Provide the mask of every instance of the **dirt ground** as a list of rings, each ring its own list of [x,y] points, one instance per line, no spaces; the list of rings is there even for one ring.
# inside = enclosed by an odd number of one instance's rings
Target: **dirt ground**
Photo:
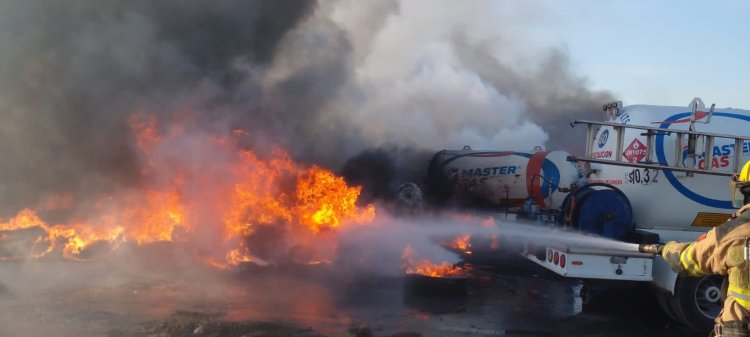
[[[137,270],[113,270],[111,261],[90,262],[41,260],[28,262],[3,262],[0,266],[0,336],[16,337],[55,336],[158,337],[195,336],[388,336],[648,336],[705,336],[672,323],[663,316],[649,294],[638,288],[588,292],[583,289],[596,289],[576,280],[561,278],[539,269],[522,260],[502,261],[490,264],[467,265],[466,296],[453,297],[405,295],[403,276],[354,275],[336,269],[336,265],[247,266],[226,271],[209,268],[191,268],[188,273],[181,265],[155,263]]]

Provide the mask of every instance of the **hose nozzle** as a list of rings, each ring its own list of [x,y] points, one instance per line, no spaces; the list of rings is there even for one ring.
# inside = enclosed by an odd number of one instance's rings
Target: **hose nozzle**
[[[660,244],[640,244],[638,248],[638,251],[642,253],[646,253],[656,255],[660,255],[662,252],[664,245]]]

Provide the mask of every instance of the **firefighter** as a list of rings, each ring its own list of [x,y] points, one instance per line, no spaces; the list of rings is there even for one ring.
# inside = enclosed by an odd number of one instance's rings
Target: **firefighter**
[[[728,280],[723,308],[721,312],[715,320],[716,324],[712,335],[728,337],[750,336],[750,262],[745,254],[745,247],[750,247],[750,198],[750,160],[743,167],[739,175],[732,178],[730,185],[732,192],[732,203],[734,207],[739,209],[728,221],[714,228],[691,243],[669,242],[663,247],[661,254],[672,270],[684,276],[700,277],[710,274],[718,274],[727,276]]]

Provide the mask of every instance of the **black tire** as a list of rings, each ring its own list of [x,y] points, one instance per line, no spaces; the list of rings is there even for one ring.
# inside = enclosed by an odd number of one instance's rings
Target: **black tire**
[[[669,318],[674,321],[681,322],[683,321],[683,318],[679,317],[677,313],[673,310],[672,299],[673,295],[668,292],[661,292],[656,294],[656,298],[657,302],[662,310],[666,315]]]
[[[718,275],[709,275],[702,277],[678,277],[675,289],[675,295],[670,298],[671,306],[675,314],[682,323],[696,330],[706,332],[712,331],[715,317],[720,313],[722,307],[721,294],[721,286],[725,278]]]

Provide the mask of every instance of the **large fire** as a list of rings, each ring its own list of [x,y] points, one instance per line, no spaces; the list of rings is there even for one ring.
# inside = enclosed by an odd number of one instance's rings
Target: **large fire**
[[[427,259],[419,259],[415,258],[415,253],[413,249],[409,244],[403,249],[402,258],[404,261],[404,269],[407,274],[414,274],[435,277],[460,277],[465,275],[464,270],[463,269],[448,262],[443,262],[439,264],[434,263]]]
[[[168,127],[160,127],[156,118],[136,113],[129,121],[140,154],[142,183],[95,200],[77,203],[71,195],[54,196],[41,207],[23,209],[10,219],[0,222],[0,243],[25,232],[29,246],[22,248],[1,246],[0,259],[37,258],[58,251],[66,258],[81,258],[81,253],[96,243],[103,243],[113,249],[124,243],[139,245],[167,241],[184,242],[197,245],[211,252],[200,257],[214,265],[223,267],[256,260],[254,248],[248,240],[261,227],[272,227],[284,235],[277,245],[289,248],[312,243],[343,226],[371,222],[376,212],[372,205],[361,207],[356,202],[362,188],[348,186],[344,179],[319,166],[304,166],[294,162],[284,150],[275,147],[262,156],[240,145],[253,135],[238,129],[226,136],[216,136],[191,127],[190,119]],[[49,224],[40,217],[48,209],[73,208],[78,209],[72,219],[59,224]],[[328,257],[308,256],[311,263]]]

